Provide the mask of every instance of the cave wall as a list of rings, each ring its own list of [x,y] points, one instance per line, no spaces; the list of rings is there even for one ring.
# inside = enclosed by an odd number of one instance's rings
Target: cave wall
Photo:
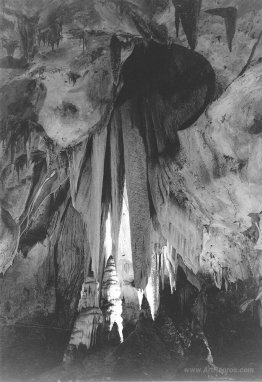
[[[187,2],[127,1],[122,2],[93,0],[85,4],[71,0],[64,5],[58,1],[48,7],[41,1],[33,3],[9,1],[2,6],[3,31],[5,38],[14,38],[22,42],[13,57],[18,67],[1,62],[0,193],[1,211],[0,224],[1,313],[3,348],[16,341],[18,325],[38,324],[37,337],[48,343],[50,335],[45,328],[53,326],[61,339],[60,359],[73,329],[77,329],[77,317],[86,317],[85,286],[91,276],[97,286],[90,307],[95,308],[98,322],[104,323],[99,299],[106,264],[111,254],[114,259],[119,285],[125,338],[136,325],[144,294],[147,298],[153,318],[157,317],[161,304],[160,291],[169,285],[172,292],[176,293],[178,268],[183,268],[188,282],[200,293],[205,285],[201,275],[210,275],[213,284],[219,289],[227,288],[233,283],[254,279],[254,292],[250,300],[260,307],[261,293],[261,101],[261,44],[260,40],[261,6],[254,0],[247,3],[241,0],[201,2],[195,1],[196,8],[189,12]],[[50,34],[59,23],[60,29],[57,47],[52,43]],[[245,68],[253,48],[252,63]],[[224,8],[228,6],[235,7],[230,14]],[[261,311],[258,307],[257,315],[261,323]],[[92,321],[87,332],[92,333]],[[46,33],[48,42],[41,40]]]

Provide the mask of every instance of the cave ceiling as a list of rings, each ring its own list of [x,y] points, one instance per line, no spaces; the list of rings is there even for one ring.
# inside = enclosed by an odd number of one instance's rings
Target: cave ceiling
[[[261,30],[262,10],[259,1],[195,1],[192,8],[189,1],[172,1],[54,0],[50,1],[2,0],[2,12],[1,105],[0,158],[1,188],[0,270],[5,273],[18,253],[27,254],[38,242],[55,237],[66,196],[82,217],[95,275],[101,278],[101,243],[105,234],[101,225],[110,209],[112,222],[112,252],[117,259],[123,192],[125,187],[129,206],[131,241],[136,287],[145,289],[149,274],[152,243],[169,243],[182,257],[187,267],[196,274],[201,271],[212,273],[217,286],[221,286],[223,276],[233,281],[253,275],[257,280],[261,275],[262,156],[262,113]],[[12,54],[6,54],[8,41],[16,41],[18,45]],[[253,48],[252,63],[245,68]]]

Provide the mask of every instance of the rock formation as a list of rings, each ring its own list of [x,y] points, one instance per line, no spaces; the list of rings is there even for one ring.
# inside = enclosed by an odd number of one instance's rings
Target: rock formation
[[[75,0],[4,0],[0,8],[2,43],[0,102],[1,106],[0,145],[0,324],[1,349],[4,371],[7,376],[18,357],[17,344],[32,339],[39,345],[58,350],[51,367],[77,359],[83,348],[90,354],[100,347],[107,350],[119,341],[111,341],[116,325],[121,344],[113,354],[114,359],[127,357],[137,343],[145,361],[132,360],[139,370],[133,376],[150,379],[154,373],[149,357],[165,366],[165,358],[148,349],[155,344],[164,354],[168,353],[166,367],[171,376],[190,363],[213,368],[216,362],[223,366],[221,358],[227,337],[223,331],[240,333],[243,321],[250,328],[254,341],[262,325],[261,290],[262,266],[262,174],[261,148],[262,144],[261,111],[262,70],[261,57],[262,9],[259,1],[227,0],[91,0],[86,2]],[[112,376],[122,377],[125,363],[130,371],[133,365],[117,360],[112,368]],[[224,310],[237,329],[223,320],[215,303]],[[223,340],[217,340],[212,327],[217,327]],[[32,367],[24,378],[34,376]],[[27,351],[24,356],[30,358],[34,352]],[[47,369],[43,364],[37,373]]]

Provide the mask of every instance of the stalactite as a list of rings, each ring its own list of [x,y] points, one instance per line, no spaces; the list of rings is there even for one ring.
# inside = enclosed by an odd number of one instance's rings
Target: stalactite
[[[150,240],[151,226],[149,199],[147,180],[147,159],[144,142],[140,132],[141,126],[141,121],[139,121],[139,114],[135,107],[135,105],[132,101],[128,101],[121,107],[124,148],[125,168],[130,220],[131,240],[134,274],[135,287],[139,289],[145,289],[150,271],[151,253],[151,244]]]
[[[162,253],[160,255],[160,271],[161,285],[161,289],[164,290],[165,284],[165,267],[164,254],[162,250]]]
[[[119,79],[121,60],[121,44],[120,40],[115,36],[117,35],[113,35],[110,42],[110,54],[112,71],[115,85],[117,85]]]
[[[76,205],[76,199],[77,197],[80,178],[81,171],[84,157],[85,157],[87,144],[87,140],[72,148],[69,148],[67,151],[69,165],[70,179],[70,185],[72,201],[74,207],[78,210],[77,206]]]
[[[121,342],[123,341],[123,335],[122,313],[122,309],[121,290],[117,274],[114,260],[112,256],[108,260],[105,268],[102,285],[101,292],[102,301],[101,302],[101,307],[105,317],[105,331],[108,337],[113,327],[114,323],[116,323],[118,328],[119,337]]]
[[[24,57],[27,60],[33,57],[34,53],[35,43],[36,38],[37,24],[39,19],[39,15],[36,15],[32,17],[29,17],[21,13],[16,13],[17,19],[18,29],[20,36],[22,49]]]
[[[189,44],[191,49],[195,49],[197,41],[198,22],[202,3],[202,0],[172,0],[176,10],[176,30],[178,34],[178,27],[179,23],[178,18],[180,19],[185,33]]]
[[[159,307],[160,301],[160,276],[159,255],[157,251],[154,251],[152,255],[152,259],[150,276],[148,280],[148,284],[145,290],[145,295],[149,304],[153,321],[155,318]]]
[[[101,240],[101,225],[102,203],[102,195],[104,174],[105,156],[107,137],[107,127],[102,132],[96,133],[93,137],[93,142],[91,158],[92,174],[91,186],[90,193],[90,203],[86,222],[88,225],[88,236],[90,245],[92,260],[92,265],[94,273],[95,278],[98,279],[99,277],[100,250]]]
[[[105,153],[104,166],[104,175],[102,188],[101,209],[100,237],[100,245],[99,267],[98,280],[101,285],[105,266],[109,257],[112,255],[112,235],[111,230],[112,226],[111,221],[111,213],[110,209],[112,197],[111,196],[111,190],[110,151],[110,136],[108,133]]]
[[[167,242],[167,246],[164,247],[163,252],[164,257],[166,266],[169,273],[169,276],[171,293],[173,293],[174,290],[176,290],[176,276],[178,264],[178,256],[176,250],[168,243]]]
[[[233,7],[223,7],[225,8],[221,8],[209,9],[204,12],[206,12],[212,15],[215,15],[220,16],[224,19],[226,28],[226,31],[227,41],[230,52],[232,51],[232,44],[234,36],[236,31],[237,13],[237,8]]]
[[[123,200],[124,182],[124,160],[123,141],[121,121],[121,115],[119,111],[115,109],[112,119],[111,123],[110,138],[110,149],[111,171],[111,220],[112,224],[111,228],[112,240],[112,256],[114,257],[115,263],[117,266],[118,258],[118,248],[119,234],[121,218]]]
[[[105,263],[106,265],[109,258],[112,254],[112,235],[111,230],[112,226],[111,215],[109,211],[108,216],[105,225],[105,233],[104,248],[105,256],[104,254]]]
[[[144,291],[142,289],[138,289],[137,291],[137,295],[139,304],[139,309],[141,309],[143,299],[144,295]]]

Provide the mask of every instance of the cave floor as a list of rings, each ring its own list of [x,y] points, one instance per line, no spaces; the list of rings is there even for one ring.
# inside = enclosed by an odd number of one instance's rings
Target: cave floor
[[[198,355],[183,362],[177,360],[160,336],[155,324],[147,321],[139,324],[136,328],[120,346],[113,343],[95,347],[73,363],[67,364],[61,364],[62,352],[62,338],[53,342],[53,346],[46,347],[38,341],[19,342],[8,354],[4,354],[1,370],[2,375],[1,382],[33,381],[37,382],[76,381],[131,380],[135,381],[142,380],[146,381],[171,380],[261,380],[262,372],[261,352],[262,346],[262,334],[258,330],[255,336],[248,335],[236,341],[232,341],[228,349],[220,352],[220,356],[216,358],[215,364],[223,370],[213,370],[207,363],[197,360]]]

